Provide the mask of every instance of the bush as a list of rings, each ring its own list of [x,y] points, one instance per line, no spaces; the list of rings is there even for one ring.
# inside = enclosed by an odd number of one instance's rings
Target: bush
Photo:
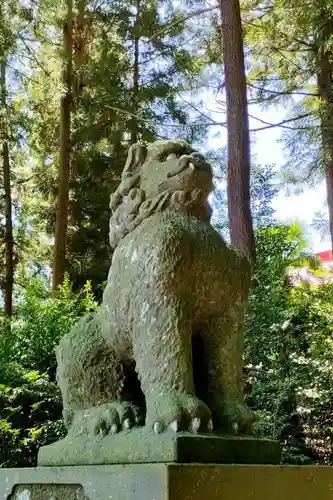
[[[294,289],[286,286],[286,272],[289,267],[305,263],[307,257],[303,255],[304,242],[297,227],[276,227],[263,229],[257,236],[258,246],[258,267],[256,271],[257,284],[251,294],[246,329],[246,359],[248,367],[248,384],[251,388],[251,392],[248,396],[248,402],[258,413],[263,434],[280,439],[283,446],[283,457],[285,462],[299,464],[314,462],[323,463],[332,463],[332,440],[333,420],[330,409],[333,404],[333,383],[332,370],[333,348],[333,285],[311,286],[305,283]]]
[[[13,467],[32,466],[36,464],[37,453],[40,446],[50,443],[64,436],[65,431],[61,415],[61,397],[55,382],[51,381],[46,374],[42,375],[35,371],[27,371],[20,365],[14,363],[7,366],[7,373],[2,366],[2,371],[9,380],[14,373],[15,377],[15,385],[8,380],[7,384],[0,384],[0,467]]]
[[[62,335],[66,333],[81,316],[97,308],[88,283],[80,294],[73,293],[69,282],[67,278],[56,296],[52,297],[40,281],[30,283],[15,312],[11,326],[3,322],[0,336],[0,466],[7,467],[35,466],[37,453],[40,446],[50,443],[64,436],[65,431],[62,420],[61,396],[55,380],[56,359],[54,349]]]
[[[333,418],[331,409],[333,405],[333,285],[310,286],[306,283],[293,289],[285,278],[289,267],[316,264],[304,254],[305,244],[300,229],[295,225],[266,227],[256,231],[258,258],[254,276],[254,283],[249,302],[245,334],[245,354],[247,369],[247,402],[257,412],[262,433],[282,441],[284,462],[296,464],[316,463],[333,464]],[[73,293],[67,278],[56,297],[52,296],[41,281],[33,281],[21,296],[11,326],[3,322],[0,333],[0,466],[34,466],[39,447],[63,437],[65,432],[61,414],[61,396],[55,381],[56,363],[54,349],[62,335],[66,333],[79,317],[97,308],[88,284],[80,294]]]

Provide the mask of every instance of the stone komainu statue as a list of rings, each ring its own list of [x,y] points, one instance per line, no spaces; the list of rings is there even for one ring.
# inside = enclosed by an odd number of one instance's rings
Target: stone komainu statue
[[[57,351],[58,370],[57,375],[63,398],[64,414],[69,436],[111,434],[145,424],[148,431],[159,433],[167,429],[205,432],[220,428],[248,432],[252,422],[252,414],[244,405],[243,397],[242,366],[244,313],[249,290],[250,270],[247,260],[228,246],[210,224],[211,211],[207,198],[212,189],[212,170],[206,160],[182,141],[157,141],[148,146],[137,145],[131,146],[118,190],[111,196],[110,242],[114,252],[102,304],[98,313],[83,318],[61,341]]]

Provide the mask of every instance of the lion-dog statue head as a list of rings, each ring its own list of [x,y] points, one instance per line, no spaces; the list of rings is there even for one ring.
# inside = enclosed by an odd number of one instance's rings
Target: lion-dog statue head
[[[111,195],[110,206],[112,214],[110,221],[110,241],[111,247],[115,248],[120,240],[153,213],[164,211],[175,211],[206,218],[210,221],[211,209],[207,201],[208,196],[212,190],[212,170],[210,164],[184,141],[158,140],[146,147],[141,144],[131,145],[118,189]]]

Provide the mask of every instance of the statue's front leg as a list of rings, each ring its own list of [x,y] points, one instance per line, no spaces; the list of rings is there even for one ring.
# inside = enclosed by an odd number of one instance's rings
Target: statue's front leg
[[[147,412],[146,417],[146,425],[148,429],[158,433],[170,428],[174,430],[189,430],[195,432],[209,428],[210,411],[206,405],[195,396],[192,365],[192,327],[187,312],[186,304],[180,299],[160,296],[143,303],[139,309],[133,332],[133,346],[137,369],[146,401]]]
[[[251,410],[247,408],[244,402],[243,361],[243,335],[244,309],[242,305],[233,304],[224,310],[221,316],[212,318],[204,334],[204,356],[206,360],[207,380],[207,394],[204,399],[212,410],[214,429],[230,430],[236,433],[241,432],[252,433],[253,414]]]

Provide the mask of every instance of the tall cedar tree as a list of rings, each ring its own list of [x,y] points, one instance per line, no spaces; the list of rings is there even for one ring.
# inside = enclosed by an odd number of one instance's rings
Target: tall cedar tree
[[[204,61],[185,44],[190,36],[182,24],[177,13],[163,8],[153,0],[130,0],[120,5],[116,2],[100,4],[86,10],[81,39],[77,42],[77,22],[76,13],[73,34],[73,70],[72,79],[73,97],[71,119],[71,170],[70,174],[66,266],[75,290],[81,288],[90,279],[94,290],[99,297],[100,285],[106,277],[111,258],[107,235],[109,223],[108,203],[110,194],[117,187],[129,144],[138,140],[150,142],[159,137],[175,137],[194,140],[201,137],[205,124],[194,115],[192,108],[179,101],[179,94],[189,89],[189,81],[195,79],[203,69]],[[43,201],[31,209],[34,219],[50,236],[54,235],[55,170],[58,166],[58,142],[54,132],[57,121],[59,55],[55,44],[42,42],[36,54],[38,62],[28,84],[27,105],[32,111],[31,132],[28,137],[30,154],[36,164],[34,179],[35,186]],[[58,25],[55,21],[56,16],[49,16],[50,7],[43,14],[40,27],[43,38],[47,40],[51,30],[43,27],[52,26],[58,38]],[[77,47],[83,44],[84,48],[77,59]],[[75,3],[79,17],[79,2]]]
[[[4,193],[5,217],[5,275],[4,298],[4,312],[7,317],[11,317],[12,313],[13,288],[14,278],[14,245],[13,232],[12,209],[11,181],[8,137],[7,102],[6,79],[6,60],[4,55],[2,55],[0,74],[2,117],[2,131],[1,129],[2,149],[1,153],[2,158]]]
[[[222,37],[227,113],[228,147],[228,172],[227,183],[228,203],[229,225],[231,244],[246,255],[252,265],[255,260],[255,245],[250,203],[250,145],[246,88],[246,82],[244,58],[243,38],[239,0],[220,0],[220,7],[222,22]]]
[[[1,196],[0,251],[3,264],[0,270],[0,279],[4,305],[4,312],[7,317],[12,316],[13,304],[13,291],[16,284],[22,283],[26,276],[34,273],[36,269],[36,264],[42,256],[45,247],[41,242],[40,235],[34,229],[26,216],[25,204],[26,194],[29,190],[29,183],[32,177],[26,145],[28,119],[29,109],[24,106],[22,98],[24,92],[22,81],[31,61],[31,50],[27,43],[31,29],[31,21],[30,10],[22,8],[15,0],[5,0],[0,8],[0,103],[1,109],[0,132]]]
[[[70,168],[71,158],[71,122],[72,100],[73,98],[72,91],[73,43],[73,0],[67,0],[67,17],[64,24],[63,42],[64,46],[64,66],[62,76],[64,88],[64,93],[61,97],[60,104],[60,141],[59,164],[59,172],[57,202],[54,252],[53,275],[52,286],[55,291],[63,280],[66,268],[66,254],[67,238],[69,195]]]
[[[136,118],[138,110],[138,102],[139,90],[140,72],[139,68],[140,62],[140,39],[139,35],[140,25],[140,18],[141,0],[137,0],[135,7],[136,11],[133,32],[134,55],[133,68],[133,74],[132,97],[132,113],[133,115],[131,120],[130,131],[131,138],[130,140],[131,144],[135,144],[138,140],[138,123]]]
[[[64,67],[62,73],[62,79],[65,90],[65,94],[61,96],[60,105],[60,140],[59,173],[57,203],[53,276],[53,287],[55,291],[63,279],[67,266],[67,249],[69,214],[69,197],[71,173],[71,167],[73,162],[72,147],[72,135],[71,126],[73,109],[83,90],[84,82],[82,67],[87,57],[86,42],[88,23],[85,17],[87,0],[77,0],[77,14],[75,20],[73,14],[73,0],[67,0],[67,18],[65,22],[63,35],[64,55]]]

